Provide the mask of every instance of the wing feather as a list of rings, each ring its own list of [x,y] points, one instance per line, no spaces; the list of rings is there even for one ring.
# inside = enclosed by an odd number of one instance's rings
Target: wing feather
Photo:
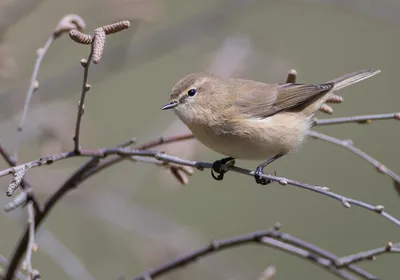
[[[278,112],[288,110],[300,105],[317,96],[330,91],[333,87],[335,83],[329,83],[318,85],[290,84],[274,84],[256,83],[249,86],[249,84],[242,81],[240,86],[236,85],[237,95],[236,104],[239,112],[252,117],[263,118],[276,114]]]

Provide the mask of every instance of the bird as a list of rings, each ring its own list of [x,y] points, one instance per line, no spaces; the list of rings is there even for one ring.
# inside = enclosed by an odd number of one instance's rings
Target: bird
[[[232,78],[224,78],[210,73],[202,72],[187,74],[177,82],[170,93],[169,102],[163,106],[162,110],[172,109],[178,117],[191,131],[196,139],[204,145],[225,157],[214,162],[211,171],[214,179],[222,180],[223,174],[227,171],[226,164],[235,164],[235,159],[256,160],[264,160],[255,170],[254,176],[257,183],[265,185],[271,182],[262,178],[265,167],[281,157],[299,149],[306,138],[306,133],[313,125],[313,118],[315,114],[334,92],[371,77],[382,71],[378,69],[367,69],[351,73],[319,84],[278,83],[270,84],[258,81]],[[214,176],[213,171],[219,174]]]

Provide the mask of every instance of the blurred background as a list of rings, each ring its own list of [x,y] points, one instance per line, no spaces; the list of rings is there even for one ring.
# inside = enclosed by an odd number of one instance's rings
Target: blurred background
[[[187,131],[172,112],[161,111],[175,82],[186,73],[208,70],[224,76],[247,78],[268,82],[283,82],[289,69],[294,68],[299,72],[298,83],[318,83],[364,68],[381,68],[382,74],[342,91],[345,102],[334,106],[334,117],[399,111],[400,95],[398,88],[400,36],[400,2],[396,0],[299,0],[295,1],[239,0],[95,0],[86,1],[2,0],[0,7],[0,139],[9,149],[13,148],[16,130],[36,56],[36,49],[42,46],[61,18],[67,13],[77,13],[85,19],[88,33],[100,26],[121,20],[131,20],[132,28],[108,37],[102,61],[90,69],[89,78],[92,88],[87,97],[80,141],[86,148],[111,147],[133,136],[142,142]],[[114,279],[134,276],[216,239],[268,228],[279,221],[283,230],[339,255],[345,255],[385,245],[387,241],[399,242],[399,228],[379,216],[359,208],[346,209],[338,202],[323,196],[288,186],[272,185],[265,187],[256,185],[250,177],[228,172],[223,182],[214,181],[208,172],[196,172],[184,187],[164,168],[126,161],[89,179],[57,205],[37,234],[39,251],[33,255],[33,264],[41,273],[43,279]],[[79,61],[88,55],[88,47],[74,43],[65,35],[55,41],[45,57],[38,78],[41,87],[34,95],[23,134],[19,162],[26,162],[47,154],[70,150],[83,74]],[[382,204],[389,213],[400,218],[400,201],[391,179],[377,172],[368,164],[346,150],[318,140],[309,139],[303,149],[271,165],[267,171],[308,183],[328,186],[334,192],[374,204]],[[277,271],[276,279],[335,279],[331,274],[305,261],[266,247],[248,246],[214,255],[165,277],[165,279],[257,279],[266,267],[274,265]],[[400,128],[394,119],[365,125],[351,124],[317,128],[321,132],[343,139],[351,138],[356,145],[399,174]],[[72,159],[46,167],[30,170],[27,177],[43,202],[85,159]],[[4,212],[0,215],[0,254],[10,257],[27,220],[25,210],[20,209],[8,214]],[[160,148],[180,157],[202,161],[214,161],[221,156],[191,140]],[[397,255],[383,255],[373,262],[364,262],[360,266],[383,279],[397,279],[400,269]],[[237,161],[238,165],[253,169],[259,162]],[[12,177],[3,177],[0,181],[4,191]],[[0,203],[5,204],[11,200],[1,190]],[[8,166],[0,160],[1,170]]]

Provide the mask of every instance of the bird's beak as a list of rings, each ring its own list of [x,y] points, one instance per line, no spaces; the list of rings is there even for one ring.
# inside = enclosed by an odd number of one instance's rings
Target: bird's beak
[[[170,101],[170,102],[163,106],[161,109],[164,110],[170,109],[176,107],[179,103],[176,101]]]

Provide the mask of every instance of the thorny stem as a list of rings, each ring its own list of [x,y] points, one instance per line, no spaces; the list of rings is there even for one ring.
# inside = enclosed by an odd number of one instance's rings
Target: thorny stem
[[[13,157],[17,162],[18,157],[18,153],[20,141],[21,141],[23,126],[24,125],[28,110],[33,93],[37,90],[38,83],[37,80],[37,76],[43,59],[52,43],[53,43],[55,38],[53,32],[46,42],[43,48],[38,49],[37,53],[37,57],[33,72],[31,77],[30,84],[26,97],[23,110],[17,130],[17,135],[15,141],[15,145],[14,150]]]
[[[86,62],[83,66],[84,68],[84,74],[82,88],[81,97],[78,106],[78,110],[76,122],[75,133],[73,140],[74,140],[74,148],[75,152],[79,153],[80,151],[80,145],[79,141],[80,135],[80,130],[82,117],[84,113],[84,105],[86,94],[90,89],[90,85],[87,83],[88,79],[88,75],[89,69],[93,54],[93,44],[91,44],[90,53]]]

